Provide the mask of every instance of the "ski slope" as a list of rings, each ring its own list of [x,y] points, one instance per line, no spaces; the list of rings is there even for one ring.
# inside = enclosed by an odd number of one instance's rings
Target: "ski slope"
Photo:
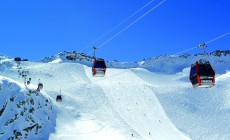
[[[191,85],[188,78],[189,72],[189,68],[184,68],[181,72],[172,74],[154,73],[142,68],[119,69],[113,68],[108,68],[105,77],[92,77],[91,71],[91,67],[77,63],[66,62],[60,59],[56,59],[49,63],[33,62],[21,62],[20,67],[29,71],[29,75],[32,79],[31,84],[28,88],[35,89],[39,80],[43,83],[44,87],[41,91],[42,98],[48,98],[52,104],[54,112],[52,120],[49,125],[50,131],[48,129],[39,130],[39,136],[47,136],[43,139],[58,140],[62,139],[75,140],[106,140],[110,139],[119,140],[167,140],[171,139],[180,140],[186,140],[190,139],[197,140],[201,139],[204,140],[221,140],[229,139],[230,123],[230,98],[229,91],[230,83],[228,79],[230,78],[230,72],[218,74],[216,80],[216,84],[213,88],[203,89],[194,89]],[[13,79],[13,83],[21,84],[18,89],[25,89],[23,84],[24,80],[18,76],[17,65],[11,58],[2,58],[0,68],[2,79]],[[57,94],[61,94],[64,101],[60,103],[55,100]],[[10,130],[1,127],[0,132],[11,133]],[[5,139],[10,135],[0,135],[0,139]],[[30,138],[35,138],[38,136],[32,134]],[[36,100],[40,100],[40,98],[32,97]],[[17,127],[21,123],[15,123]],[[13,131],[14,126],[10,127]],[[44,130],[46,130],[46,134],[44,134]]]

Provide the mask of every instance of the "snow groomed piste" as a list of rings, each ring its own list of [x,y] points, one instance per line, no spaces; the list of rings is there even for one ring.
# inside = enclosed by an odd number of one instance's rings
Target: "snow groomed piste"
[[[10,124],[6,126],[3,125],[0,130],[3,139],[17,135],[19,139],[49,139],[53,140],[58,139],[99,139],[117,139],[144,139],[142,140],[162,139],[225,139],[230,137],[228,133],[230,129],[227,124],[230,124],[229,111],[229,72],[219,74],[217,73],[215,86],[211,88],[193,88],[188,77],[190,70],[188,61],[188,67],[183,70],[179,73],[172,74],[154,73],[142,68],[120,69],[112,68],[108,68],[105,77],[96,77],[92,76],[91,67],[73,62],[65,59],[64,55],[59,61],[53,60],[49,63],[31,62],[21,62],[20,67],[27,70],[31,79],[30,85],[24,86],[25,79],[19,76],[17,64],[13,59],[5,58],[1,58],[1,79],[2,83],[8,82],[16,84],[17,90],[21,93],[15,92],[5,97],[5,92],[11,89],[16,90],[15,86],[11,87],[5,86],[8,84],[2,84],[0,94],[2,101],[0,107],[5,106],[8,111],[3,111],[1,118],[2,124],[9,122],[10,118],[8,118],[10,110],[16,114],[18,111],[17,107],[9,109],[9,104],[5,105],[6,101],[10,102],[11,97],[17,98],[10,106],[15,106],[28,98],[33,99],[36,105],[31,104],[26,107],[30,110],[33,106],[34,111],[26,113],[30,115],[19,116]],[[34,123],[31,127],[31,131],[27,132],[23,130],[30,127],[28,126],[22,127],[22,122],[30,116],[32,116]],[[39,82],[42,82],[43,88],[37,93],[39,96],[28,94],[27,89],[36,91]],[[42,99],[45,103],[47,98],[50,108],[44,108],[46,104],[41,104]],[[62,95],[62,102],[56,102],[57,95]],[[48,115],[49,110],[52,105],[52,114]],[[220,59],[228,60],[226,55]],[[36,129],[37,125],[42,128]],[[14,129],[18,130],[14,133]],[[14,118],[14,113],[11,117]]]

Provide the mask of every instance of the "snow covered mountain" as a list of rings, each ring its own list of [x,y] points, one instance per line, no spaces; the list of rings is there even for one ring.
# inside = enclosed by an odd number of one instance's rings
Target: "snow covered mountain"
[[[41,61],[35,62],[24,61],[20,62],[16,62],[11,58],[4,56],[0,56],[0,120],[1,124],[0,131],[0,139],[43,139],[58,140],[62,139],[75,140],[75,139],[82,140],[148,140],[185,140],[189,139],[198,140],[223,140],[230,139],[230,93],[230,83],[228,79],[230,78],[230,56],[229,51],[216,51],[209,54],[207,59],[211,62],[216,70],[216,84],[213,88],[197,89],[193,88],[188,78],[190,65],[203,56],[201,55],[161,56],[154,58],[146,59],[141,62],[131,63],[111,62],[107,62],[108,67],[105,77],[92,77],[91,68],[93,58],[82,54],[77,54],[77,61],[66,60],[66,56],[71,55],[71,52],[63,52],[51,57],[47,57]],[[38,80],[45,86],[40,92],[36,91]],[[61,94],[63,98],[63,102],[56,102],[56,96]],[[32,79],[30,85],[23,84],[28,78]],[[22,71],[28,71],[27,77],[22,77]]]
[[[145,68],[151,71],[158,72],[166,73],[170,74],[174,74],[182,71],[184,68],[189,67],[197,61],[203,58],[203,54],[199,54],[193,55],[186,54],[182,55],[176,56],[169,55],[165,55],[153,58],[146,59],[140,63],[140,67]],[[229,50],[219,51],[221,50],[217,50],[213,52],[207,54],[206,58],[213,66],[217,73],[222,73],[222,74],[226,72],[227,71],[225,70],[230,68],[230,52]]]
[[[157,72],[167,74],[174,74],[180,72],[185,68],[189,67],[197,61],[203,58],[203,54],[189,55],[191,54],[185,54],[181,55],[163,55],[151,58],[145,59],[143,61],[139,62],[119,62],[115,60],[115,61],[106,62],[107,67],[112,68],[144,68],[148,70],[153,72]],[[215,51],[207,54],[207,59],[211,64],[212,62],[214,68],[217,72],[222,74],[226,72],[225,70],[230,68],[230,65],[228,65],[230,62],[230,50],[217,50]],[[40,62],[58,63],[65,62],[69,62],[73,63],[74,62],[89,66],[91,66],[94,58],[83,53],[77,53],[77,56],[76,61],[67,60],[65,56],[70,56],[72,52],[70,52],[64,51],[54,56],[48,57],[46,57],[42,60]]]
[[[39,93],[30,89],[31,88],[26,88],[21,84],[16,81],[0,76],[0,101],[1,99],[0,105],[1,109],[0,110],[1,125],[0,129],[0,133],[1,137],[9,139],[32,139],[39,138],[37,139],[47,138],[49,135],[48,131],[55,129],[51,126],[56,123],[54,122],[55,114],[52,105],[50,101]]]
[[[35,86],[31,85],[25,86],[23,82],[22,82],[24,78],[19,74],[21,67],[16,66],[10,58],[5,56],[1,56],[0,59],[1,64],[0,67],[0,121],[1,125],[0,126],[0,136],[4,139],[46,139],[49,135],[50,132],[54,131],[55,117],[56,113],[51,102],[49,98],[44,97],[40,92],[37,92]],[[14,71],[18,72],[17,78],[13,76],[17,76],[10,73]],[[4,72],[5,76],[2,75]]]
[[[41,62],[56,63],[69,62],[73,62],[73,61],[66,59],[67,56],[71,56],[72,52],[66,51],[62,51],[64,52],[60,52],[59,54],[53,56],[45,57],[45,58],[41,60]],[[77,53],[75,62],[80,63],[86,65],[91,65],[91,64],[93,61],[93,57],[87,55],[83,53]]]

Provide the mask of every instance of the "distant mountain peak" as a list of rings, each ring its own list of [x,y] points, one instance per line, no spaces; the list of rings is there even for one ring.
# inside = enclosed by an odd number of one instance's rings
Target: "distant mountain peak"
[[[210,55],[217,56],[221,57],[219,56],[225,56],[230,55],[230,50],[217,50],[215,51],[214,51],[210,53],[208,54]]]

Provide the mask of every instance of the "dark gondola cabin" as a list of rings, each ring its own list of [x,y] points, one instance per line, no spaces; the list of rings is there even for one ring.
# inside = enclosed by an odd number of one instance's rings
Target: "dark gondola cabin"
[[[92,68],[92,75],[95,76],[102,76],[103,77],[105,75],[106,71],[106,65],[104,59],[94,59],[94,62]]]
[[[39,91],[43,88],[43,84],[41,83],[39,83],[38,86],[37,91]]]
[[[211,87],[215,85],[215,72],[212,67],[210,63],[209,62],[209,61],[202,62],[200,61],[196,61],[196,63],[191,65],[190,76],[190,80],[194,88],[199,87],[204,87],[206,88]]]
[[[15,56],[14,61],[21,61],[21,58],[20,57],[16,57]]]
[[[61,95],[57,95],[56,100],[56,102],[62,102],[62,96]]]

